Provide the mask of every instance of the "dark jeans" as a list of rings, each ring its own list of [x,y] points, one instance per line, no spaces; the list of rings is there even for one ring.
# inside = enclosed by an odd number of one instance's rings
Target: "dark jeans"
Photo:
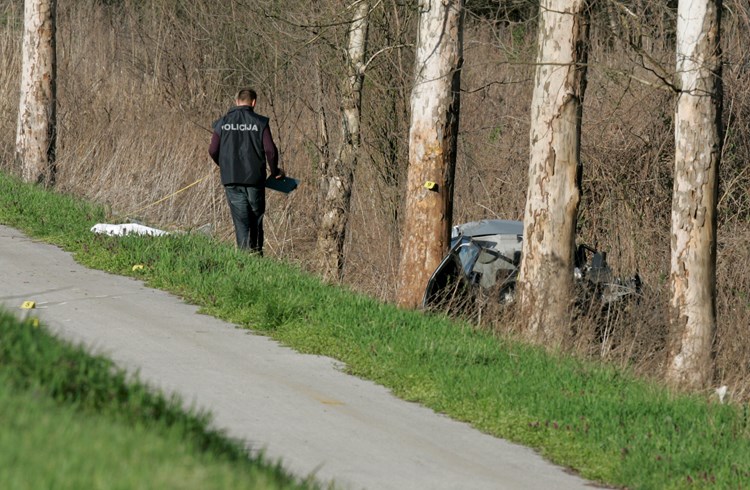
[[[235,229],[237,245],[242,249],[249,249],[262,255],[263,241],[263,217],[265,210],[265,188],[236,185],[225,185],[225,191]]]

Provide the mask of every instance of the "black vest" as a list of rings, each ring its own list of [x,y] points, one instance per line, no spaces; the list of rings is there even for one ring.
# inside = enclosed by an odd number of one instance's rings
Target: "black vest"
[[[229,110],[226,115],[217,121],[214,125],[214,132],[220,136],[219,162],[222,185],[244,185],[260,187],[265,185],[266,175],[266,156],[263,146],[262,135],[268,125],[269,119],[257,114],[248,106],[236,106]]]

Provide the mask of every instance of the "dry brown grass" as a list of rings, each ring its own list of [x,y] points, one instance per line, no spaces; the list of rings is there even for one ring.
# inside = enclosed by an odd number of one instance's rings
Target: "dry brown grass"
[[[301,188],[290,196],[268,193],[267,253],[311,268],[317,220],[318,131],[315,57],[321,57],[332,148],[337,144],[337,79],[341,71],[336,47],[344,44],[342,26],[312,28],[299,25],[333,13],[307,2],[256,2],[251,9],[234,2],[219,11],[211,2],[172,3],[159,0],[110,2],[88,0],[59,7],[59,188],[109,205],[115,217],[143,220],[166,228],[210,228],[220,238],[231,241],[233,234],[217,172],[206,153],[211,123],[227,109],[238,85],[255,85],[261,94],[258,111],[272,117],[272,128],[288,173],[303,180]],[[633,26],[620,26],[618,33],[599,23],[594,29],[583,129],[584,189],[580,221],[580,240],[608,251],[610,264],[624,275],[639,271],[648,289],[643,301],[607,322],[607,342],[601,340],[601,322],[582,317],[573,344],[579,352],[632,367],[642,373],[660,374],[666,340],[666,314],[673,147],[673,96],[669,91],[641,83],[633,77],[655,81],[633,50],[622,44],[622,36],[633,37]],[[527,24],[489,23],[473,19],[467,25],[454,223],[487,218],[521,219],[525,200],[534,33],[532,21]],[[400,236],[400,211],[405,170],[411,47],[384,52],[368,69],[363,105],[364,151],[356,173],[352,215],[346,249],[345,281],[353,287],[387,301],[394,298]],[[717,306],[719,322],[716,345],[716,385],[728,384],[737,398],[750,399],[750,170],[750,65],[747,6],[737,0],[725,17],[725,114],[727,134],[721,177]],[[4,168],[12,168],[20,54],[20,0],[5,0],[0,5],[0,159]],[[373,47],[413,42],[413,14],[388,1],[376,13],[371,34]],[[641,29],[641,47],[667,68],[673,61],[666,11],[659,21]],[[505,310],[494,323],[512,331],[513,315]],[[199,184],[157,205],[145,207],[203,177]],[[485,310],[482,323],[491,322]]]
[[[18,93],[20,85],[21,43],[19,32],[22,15],[22,6],[15,3],[0,3],[0,55],[3,67],[0,71],[0,133],[2,137],[0,144],[0,160],[3,164],[3,168],[7,168],[13,160],[13,156],[15,141],[16,121],[19,100]]]

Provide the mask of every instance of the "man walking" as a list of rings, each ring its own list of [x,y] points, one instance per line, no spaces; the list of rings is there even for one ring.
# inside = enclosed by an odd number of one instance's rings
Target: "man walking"
[[[214,124],[214,130],[209,149],[209,155],[220,168],[221,177],[235,229],[237,245],[243,249],[248,249],[262,256],[263,240],[263,217],[265,210],[265,197],[266,163],[270,169],[271,176],[278,179],[284,178],[284,171],[278,165],[278,151],[273,141],[269,125],[269,119],[254,112],[258,94],[252,89],[244,88],[238,92],[234,106]]]

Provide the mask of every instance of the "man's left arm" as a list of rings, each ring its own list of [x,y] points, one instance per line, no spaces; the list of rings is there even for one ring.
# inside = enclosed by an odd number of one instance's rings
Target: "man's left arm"
[[[271,172],[271,176],[279,179],[284,178],[284,171],[278,165],[278,151],[271,134],[270,126],[266,126],[262,135],[263,146],[269,168]]]

